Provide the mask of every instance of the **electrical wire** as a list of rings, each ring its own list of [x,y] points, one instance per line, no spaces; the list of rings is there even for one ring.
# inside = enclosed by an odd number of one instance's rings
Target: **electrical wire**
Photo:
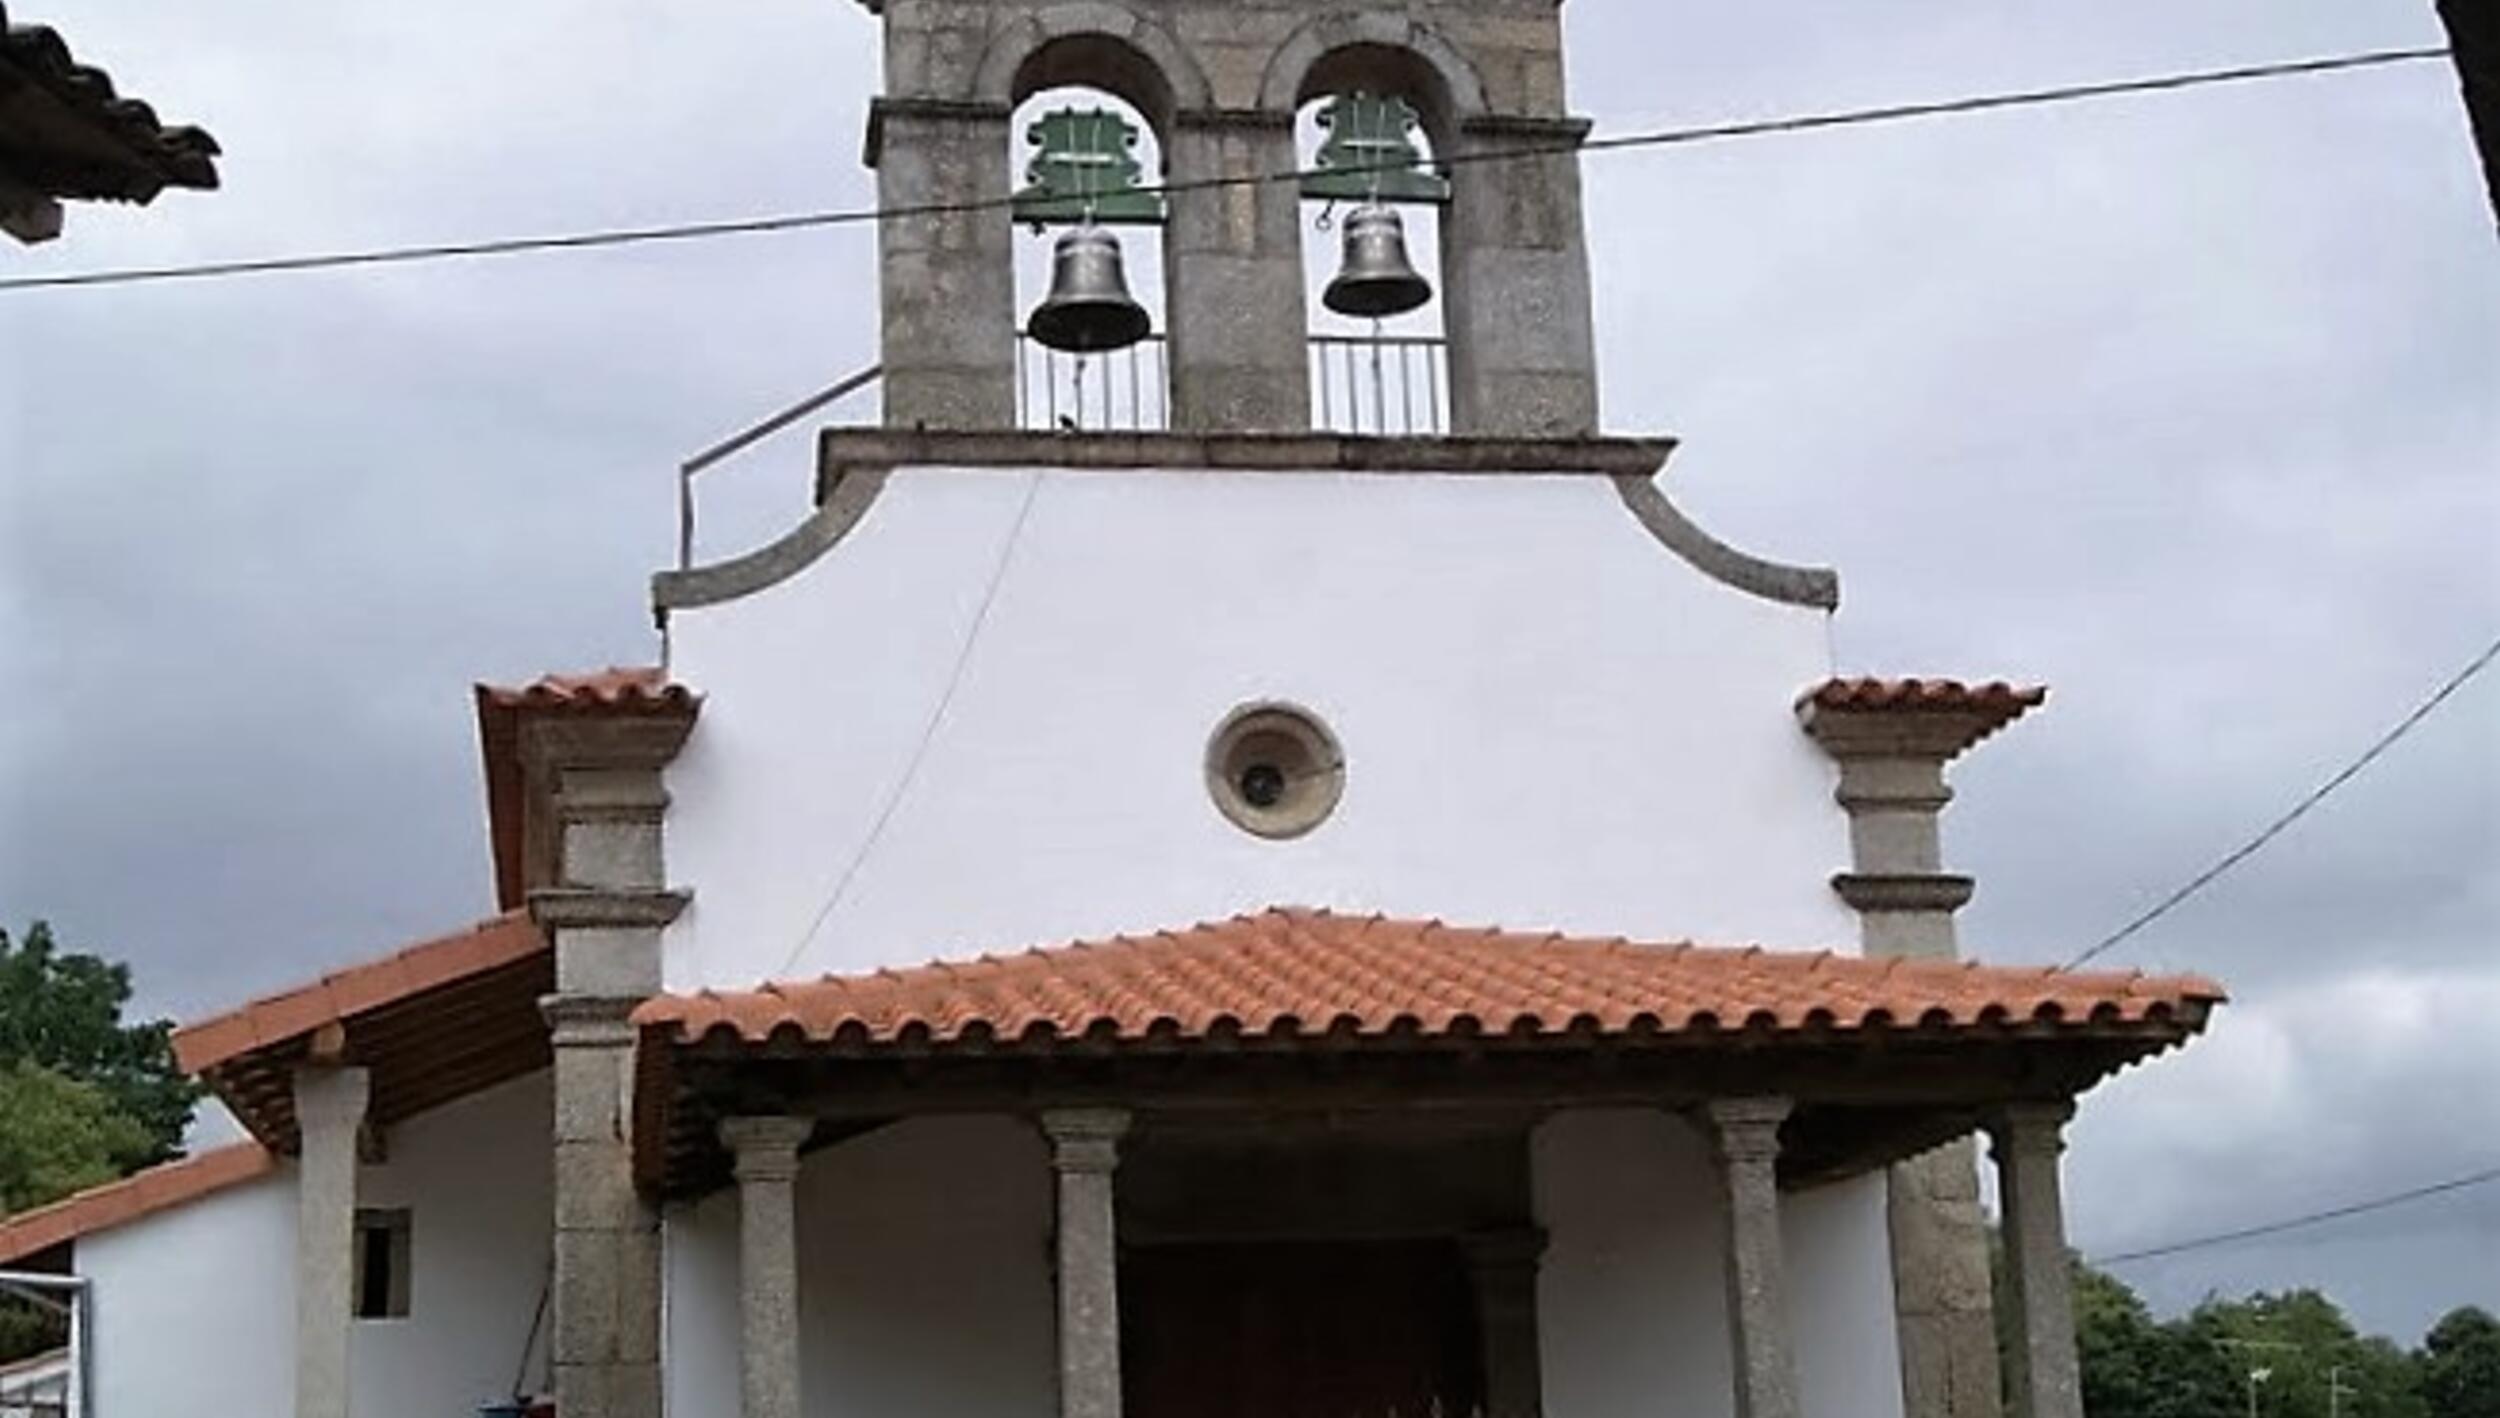
[[[2500,657],[2500,639],[2495,639],[2364,751],[2249,839],[2062,966],[2068,970],[2079,968],[2153,924],[2254,855],[2359,774],[2410,733],[2456,693]]]
[[[1963,97],[1496,148],[1447,155],[1432,160],[1440,168],[1686,145],[1731,139],[1924,119],[2381,67],[2447,58],[2445,46],[2381,50],[2181,72],[2142,78],[2046,87]],[[505,238],[0,279],[0,292],[94,287],[324,270],[685,241],[864,224],[886,219],[978,212],[1011,206],[1011,196],[958,202],[831,210],[542,236]],[[1140,185],[1139,193],[1167,195],[1241,186],[1300,181],[1319,170],[1295,169]],[[1405,169],[1406,163],[1390,161],[1328,169],[1331,176]]]
[[[975,647],[980,642],[1048,474],[1038,470],[1030,474],[1025,491],[938,698],[908,759],[848,864],[772,978],[783,979],[802,958],[853,885],[874,850],[897,815],[932,748],[967,675]]]
[[[2464,1176],[2350,1203],[2299,1216],[2091,1259],[2092,1264],[2103,1269],[2307,1228],[2335,1220],[2386,1210],[2437,1196],[2500,1181],[2500,1167]]]

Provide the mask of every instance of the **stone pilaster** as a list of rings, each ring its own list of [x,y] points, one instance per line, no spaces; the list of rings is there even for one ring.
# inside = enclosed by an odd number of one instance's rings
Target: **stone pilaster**
[[[740,1342],[741,1418],[801,1418],[798,1278],[794,1184],[800,1168],[799,1150],[813,1129],[809,1119],[769,1116],[728,1119],[720,1125],[720,1137],[733,1154],[740,1209]]]
[[[1189,191],[1188,183],[1226,177],[1248,178],[1297,168],[1291,112],[1191,111],[1177,116],[1171,146],[1171,178],[1185,189],[1172,193],[1165,237],[1172,428],[1186,432],[1306,431],[1311,411],[1299,188],[1294,183],[1269,181]]]
[[[353,1247],[360,1131],[365,1119],[370,1090],[368,1073],[361,1067],[310,1064],[296,1070],[293,1102],[299,1132],[296,1300],[297,1304],[295,1418],[346,1418],[350,1411],[350,1333],[353,1310]]]
[[[658,1211],[634,1186],[631,1155],[633,1008],[660,987],[660,933],[686,902],[664,888],[662,771],[692,729],[690,716],[556,716],[523,725],[524,768],[542,793],[552,822],[550,883],[530,892],[531,914],[553,939],[557,991],[543,1002],[553,1044],[554,1260],[550,1354],[560,1410],[569,1418],[659,1418],[661,1266]]]
[[[1832,888],[1859,916],[1862,950],[1870,957],[1954,958],[1959,953],[1954,914],[1972,898],[1974,882],[1944,871],[1938,817],[1954,796],[1944,777],[1946,764],[2003,721],[2002,711],[1836,707],[1809,700],[1799,710],[1803,727],[1840,767],[1836,799],[1850,817],[1852,868],[1832,878]],[[1967,1138],[1895,1166],[1888,1173],[1888,1212],[1906,1418],[1997,1418],[2002,1406],[1988,1267],[1987,1225],[1979,1204],[1975,1151]]]
[[[1986,1218],[1981,1205],[1974,1142],[1966,1137],[1890,1168],[1888,1214],[1906,1418],[1996,1418],[2001,1412],[2000,1368],[1993,1319]]]
[[[1453,433],[1563,438],[1594,433],[1599,421],[1590,282],[1576,147],[1590,129],[1585,119],[1481,117],[1462,124],[1456,148],[1461,156],[1544,150],[1549,155],[1509,161],[1467,161],[1453,170],[1453,197],[1442,228],[1446,328],[1449,341]]]
[[[1776,1172],[1780,1127],[1792,1109],[1785,1098],[1718,1099],[1703,1108],[1719,1169],[1726,1224],[1724,1261],[1736,1418],[1799,1418],[1799,1387],[1788,1318]]]
[[[1469,1236],[1464,1241],[1482,1339],[1486,1394],[1482,1418],[1540,1418],[1542,1389],[1537,1299],[1538,1271],[1547,1240],[1541,1229],[1526,1229]]]
[[[878,171],[879,233],[884,420],[890,427],[955,429],[1014,428],[1017,312],[1009,216],[1000,206],[929,212],[928,207],[1003,202],[1010,193],[1010,111],[1005,104],[922,97],[879,98],[871,114],[867,160]]]
[[[1062,1418],[1119,1418],[1121,1411],[1120,1334],[1117,1301],[1117,1246],[1113,1182],[1119,1142],[1129,1128],[1129,1115],[1121,1110],[1046,1111],[1039,1121],[1051,1145],[1057,1197],[1056,1265],[1059,1366],[1059,1412]]]
[[[2007,1107],[1991,1124],[2000,1188],[2009,1300],[2016,1318],[2010,1384],[2013,1418],[2083,1418],[2072,1292],[2072,1275],[2064,1228],[2059,1171],[2063,1127],[2073,1114],[2072,1102],[2058,1101]]]

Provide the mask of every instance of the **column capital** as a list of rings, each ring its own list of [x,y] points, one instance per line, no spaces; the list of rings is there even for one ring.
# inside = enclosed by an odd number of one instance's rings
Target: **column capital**
[[[1052,1144],[1052,1166],[1060,1173],[1108,1173],[1116,1169],[1119,1143],[1129,1130],[1132,1115],[1120,1109],[1068,1109],[1044,1111],[1039,1117],[1040,1126]]]
[[[2064,1149],[2063,1130],[2077,1111],[2072,1099],[2020,1101],[1998,1108],[1989,1120],[1993,1155],[2000,1159],[2016,1156],[2058,1156]]]
[[[795,1178],[800,1166],[799,1150],[815,1130],[812,1118],[768,1115],[731,1117],[718,1124],[718,1137],[734,1153],[733,1174],[739,1181],[789,1181]]]
[[[1715,1098],[1703,1104],[1700,1111],[1708,1124],[1715,1151],[1724,1162],[1775,1162],[1779,1151],[1778,1129],[1793,1111],[1793,1101],[1781,1096]]]
[[[292,1089],[295,1115],[300,1130],[352,1130],[363,1123],[370,1098],[370,1077],[366,1067],[331,1064],[304,1064],[295,1069]]]
[[[539,1010],[550,1026],[552,1046],[559,1049],[583,1047],[614,1047],[632,1044],[636,1039],[629,1015],[643,1001],[629,997],[558,994],[541,997]]]

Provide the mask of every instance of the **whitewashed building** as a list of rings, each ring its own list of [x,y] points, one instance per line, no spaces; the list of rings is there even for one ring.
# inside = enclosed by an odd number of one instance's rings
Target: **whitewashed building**
[[[1322,0],[885,0],[887,86],[868,123],[882,193],[883,423],[820,432],[814,503],[778,541],[654,578],[666,662],[476,694],[501,916],[184,1029],[177,1046],[254,1139],[0,1224],[0,1265],[81,1276],[92,1414],[420,1418],[544,1400],[565,1418],[1118,1418],[1536,1418],[1964,1418],[2000,1407],[1972,1133],[1995,1136],[2022,1415],[2080,1418],[2055,1158],[2076,1095],[2199,1031],[2221,994],[2211,983],[1961,963],[1952,916],[1973,890],[1938,855],[1945,764],[2042,702],[2037,688],[1835,676],[1827,639],[1838,579],[1730,549],[1681,515],[1658,480],[1672,443],[1599,433],[1576,162],[1554,0],[1333,8]],[[1082,217],[1123,205],[1162,263],[1156,338],[1077,362],[1020,334],[1011,222],[1019,113],[1073,85],[1150,128],[1168,191],[1086,190]],[[1314,333],[1303,270],[1311,109],[1350,132],[1356,98],[1417,119],[1437,173],[1390,153],[1438,253],[1437,329]]]

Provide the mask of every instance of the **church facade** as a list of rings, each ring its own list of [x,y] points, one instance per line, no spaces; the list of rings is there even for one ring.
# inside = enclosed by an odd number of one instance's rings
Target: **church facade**
[[[1953,920],[1974,887],[1938,850],[1948,763],[2043,703],[2037,687],[1837,674],[1829,648],[1838,577],[1717,541],[1660,484],[1673,441],[1601,433],[1577,164],[1554,0],[1337,8],[1319,0],[883,0],[886,82],[868,126],[881,197],[882,421],[820,430],[812,502],[767,545],[654,577],[664,663],[476,691],[499,916],[184,1029],[176,1045],[253,1139],[0,1224],[0,1263],[79,1275],[81,1417],[250,1411],[327,1418],[548,1409],[567,1418],[906,1414],[921,1418],[1972,1418],[2081,1418],[2056,1159],[2074,1100],[2106,1076],[2189,1040],[2223,997],[2212,982],[1966,963]],[[1371,214],[1392,188],[1430,213],[1438,259],[1437,334],[1316,336],[1304,262],[1313,109],[1395,118],[1348,191]],[[1160,183],[1016,192],[1018,114],[1067,89],[1092,89],[1152,132]],[[1385,320],[1426,280],[1370,219],[1326,305]],[[1080,410],[1149,326],[1158,357],[1120,427],[1040,409],[1029,370],[1043,360]],[[2014,1364],[2000,1376],[1973,1135],[1998,1167]],[[1020,318],[1013,242],[1022,219],[1064,226],[1044,326]],[[1154,237],[1160,321],[1100,261],[1123,210]],[[1424,414],[1391,426],[1382,350],[1425,345]],[[1374,422],[1333,418],[1320,362],[1350,343]]]

